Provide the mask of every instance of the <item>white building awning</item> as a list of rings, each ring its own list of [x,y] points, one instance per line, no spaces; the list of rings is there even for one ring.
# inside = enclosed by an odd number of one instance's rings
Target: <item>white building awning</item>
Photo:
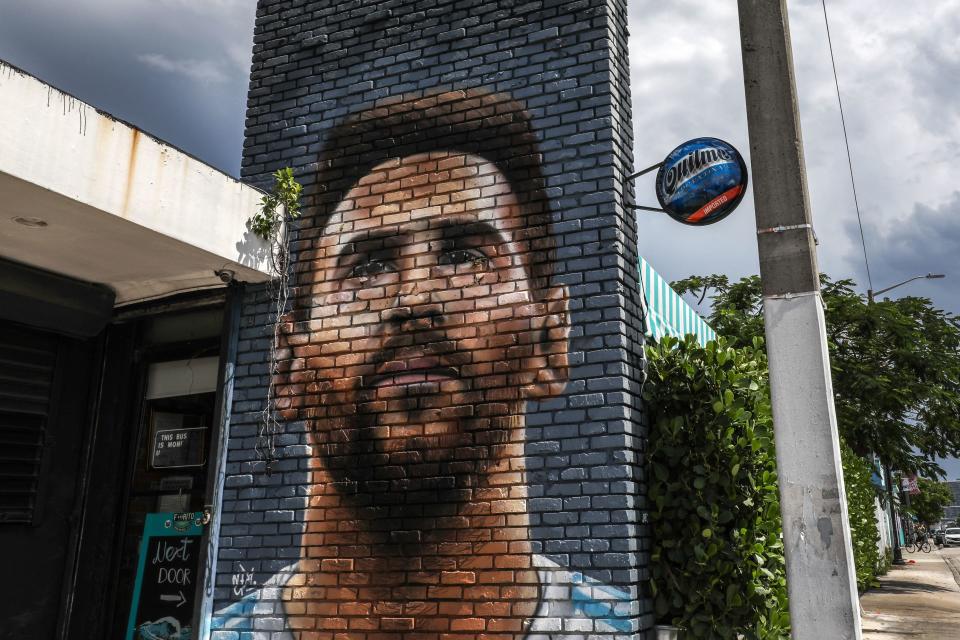
[[[688,305],[653,268],[644,258],[640,257],[639,266],[645,309],[645,333],[650,339],[657,340],[666,335],[681,338],[689,334],[694,334],[702,346],[717,338],[716,333],[693,308]]]
[[[257,210],[261,193],[180,151],[0,61],[0,207],[0,257],[89,282],[105,284],[115,291],[117,306],[176,293],[223,285],[216,271],[230,270],[238,281],[259,282],[269,278],[266,244],[246,229],[246,220]]]

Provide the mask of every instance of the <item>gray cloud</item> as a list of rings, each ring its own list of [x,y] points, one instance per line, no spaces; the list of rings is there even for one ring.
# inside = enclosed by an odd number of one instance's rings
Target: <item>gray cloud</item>
[[[869,251],[872,257],[871,266],[875,288],[880,289],[913,276],[933,272],[947,273],[948,278],[941,280],[919,281],[889,295],[922,295],[934,298],[943,309],[960,314],[960,287],[956,281],[960,276],[960,197],[960,192],[955,191],[949,200],[934,206],[917,203],[911,214],[884,227],[867,223],[866,230]],[[862,265],[855,264],[851,266],[859,273],[863,273]],[[849,233],[860,233],[856,228],[850,228]]]
[[[903,30],[897,32],[897,48],[904,53],[904,65],[912,72],[906,75],[910,82],[910,93],[925,110],[921,125],[935,135],[942,135],[947,127],[955,127],[960,121],[960,86],[956,81],[960,76],[960,46],[957,41],[960,30],[960,2],[952,1],[933,6],[929,12],[924,12],[926,28],[922,38],[917,38],[915,33]]]
[[[630,4],[630,58],[635,140],[635,166],[640,169],[661,161],[669,151],[687,139],[703,136],[719,137],[728,141],[744,154],[749,165],[749,155],[736,8],[735,3],[705,3],[689,0],[665,3],[654,0],[636,0]],[[674,280],[693,274],[728,273],[738,276],[758,272],[758,267],[752,196],[750,192],[736,212],[722,223],[702,228],[685,227],[661,213],[638,213],[639,250],[666,279]],[[638,204],[655,206],[654,180],[652,172],[635,183]]]
[[[150,53],[137,55],[136,59],[146,65],[169,73],[181,75],[198,82],[226,83],[230,81],[229,75],[221,68],[222,66],[218,61],[190,59],[172,59],[164,54]]]
[[[119,2],[112,0],[3,0],[0,16],[0,57],[49,83],[143,129],[234,175],[238,174],[241,154],[255,2],[166,0]]]
[[[928,252],[926,239],[911,234],[900,239],[898,265],[893,267],[885,253],[898,236],[883,234],[920,200],[929,203],[947,202],[956,188],[955,166],[960,159],[960,129],[957,125],[960,89],[952,79],[960,75],[960,56],[955,35],[960,29],[960,0],[937,0],[920,13],[910,4],[828,3],[835,57],[840,80],[861,214],[869,225],[867,237],[877,288],[913,275],[902,275],[908,255],[923,255],[921,271],[949,271],[957,258],[947,252]],[[630,1],[631,55],[637,166],[648,166],[679,142],[702,134],[726,138],[745,153],[748,149],[736,3]],[[819,239],[820,267],[834,278],[854,277],[865,292],[867,283],[827,40],[821,0],[798,0],[789,7],[812,217]],[[740,209],[723,223],[702,229],[688,229],[654,214],[640,213],[640,250],[669,280],[693,273],[725,273],[734,277],[758,272],[752,200],[745,199]],[[958,308],[949,281],[913,284],[908,292],[929,295],[943,308]],[[652,203],[652,181],[637,184],[640,203]],[[944,238],[960,226],[960,218],[939,220]],[[933,223],[920,216],[921,227]]]

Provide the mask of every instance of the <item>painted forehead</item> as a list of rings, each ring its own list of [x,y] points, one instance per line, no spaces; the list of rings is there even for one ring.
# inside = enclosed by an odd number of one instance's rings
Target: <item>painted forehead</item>
[[[413,155],[392,159],[375,166],[349,190],[326,222],[321,233],[321,246],[334,246],[363,235],[364,231],[394,227],[399,233],[429,229],[435,219],[453,217],[486,222],[497,229],[505,242],[513,243],[516,230],[524,226],[517,198],[507,178],[495,164],[477,155],[454,151]]]

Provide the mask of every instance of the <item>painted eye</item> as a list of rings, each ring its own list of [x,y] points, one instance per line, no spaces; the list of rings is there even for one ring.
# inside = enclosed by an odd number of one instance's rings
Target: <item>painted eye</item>
[[[392,266],[390,262],[385,260],[372,259],[360,263],[356,265],[351,269],[350,276],[355,278],[368,279],[392,270]]]
[[[466,264],[487,265],[488,259],[484,253],[477,249],[452,249],[444,252],[438,257],[438,265],[462,265]]]

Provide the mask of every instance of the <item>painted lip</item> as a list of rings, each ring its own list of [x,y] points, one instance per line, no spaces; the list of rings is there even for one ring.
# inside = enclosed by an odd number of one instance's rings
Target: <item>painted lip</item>
[[[455,367],[443,366],[438,358],[434,356],[420,356],[409,358],[406,362],[406,369],[394,371],[382,371],[369,378],[366,382],[366,387],[377,388],[389,386],[407,386],[432,382],[441,382],[459,377],[459,372]]]

